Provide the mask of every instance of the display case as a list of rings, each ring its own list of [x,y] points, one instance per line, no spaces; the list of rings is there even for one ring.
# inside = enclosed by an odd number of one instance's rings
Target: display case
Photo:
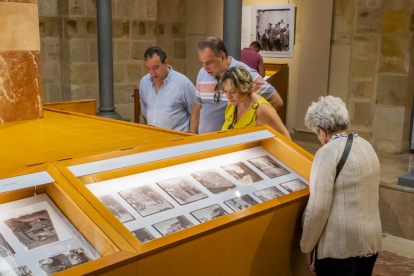
[[[308,153],[269,127],[263,126],[203,135],[131,149],[127,152],[118,152],[96,155],[54,163],[56,167],[74,187],[132,246],[139,253],[138,272],[142,275],[302,275],[304,263],[298,250],[298,241],[300,237],[300,219],[309,194],[308,183],[313,156]]]
[[[96,209],[87,204],[85,198],[81,196],[53,165],[47,164],[34,167],[22,167],[11,170],[0,172],[0,275],[122,275],[137,275],[137,254],[130,244],[116,231],[109,224]]]

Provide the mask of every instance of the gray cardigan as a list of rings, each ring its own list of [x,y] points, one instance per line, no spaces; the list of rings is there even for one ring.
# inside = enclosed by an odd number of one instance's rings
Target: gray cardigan
[[[306,209],[301,244],[301,248],[304,253],[310,253],[318,244],[317,259],[330,257],[340,259],[357,256],[363,256],[379,252],[382,247],[382,232],[379,211],[379,181],[380,171],[378,158],[371,145],[363,138],[355,137],[349,156],[335,184],[336,167],[343,153],[347,138],[342,136],[326,144],[316,153],[312,167],[310,183],[310,198]]]

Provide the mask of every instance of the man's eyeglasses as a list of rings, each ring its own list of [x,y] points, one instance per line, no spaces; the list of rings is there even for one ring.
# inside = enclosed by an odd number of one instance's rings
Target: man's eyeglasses
[[[217,84],[215,86],[214,90],[216,93],[214,95],[214,101],[215,103],[219,103],[221,100],[220,85],[220,84],[218,81]]]

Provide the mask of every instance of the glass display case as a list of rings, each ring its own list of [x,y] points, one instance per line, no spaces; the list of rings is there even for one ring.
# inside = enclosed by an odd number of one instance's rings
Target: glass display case
[[[107,222],[95,209],[81,206],[85,201],[58,171],[54,166],[47,164],[32,168],[19,168],[0,172],[0,275],[73,275],[96,274],[117,275],[121,271],[129,271],[131,275],[137,275],[137,261],[138,257],[134,250]]]
[[[313,156],[308,153],[269,127],[263,126],[184,138],[175,141],[155,144],[132,149],[124,154],[108,153],[59,162],[54,165],[86,199],[134,248],[139,254],[138,271],[146,275],[196,275],[222,275],[227,272],[233,275],[265,275],[277,272],[281,275],[290,275],[303,268],[292,268],[297,260],[293,256],[298,253],[298,236],[301,215],[309,194],[308,183]]]

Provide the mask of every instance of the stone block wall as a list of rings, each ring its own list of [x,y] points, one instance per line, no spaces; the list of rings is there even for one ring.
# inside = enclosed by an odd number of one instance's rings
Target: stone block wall
[[[39,0],[39,6],[42,59],[44,66],[42,73],[44,79],[45,101],[49,102],[88,99],[99,99],[98,53],[96,11],[96,0]],[[147,72],[144,64],[143,55],[148,46],[158,44],[166,50],[168,58],[175,70],[185,73],[185,53],[186,1],[146,0],[112,0],[112,6],[114,81],[115,104],[116,110],[123,118],[134,121],[133,93],[134,89],[139,87],[140,80]],[[169,11],[182,7],[179,16]],[[163,20],[158,20],[160,8]]]
[[[158,0],[158,6],[157,35],[158,44],[166,51],[168,59],[174,70],[186,75],[186,38],[187,8],[187,1],[183,0]],[[193,51],[197,49],[189,49]]]
[[[378,150],[394,153],[408,151],[408,145],[412,99],[412,95],[414,87],[412,61],[414,50],[412,46],[414,6],[414,0],[336,0],[335,5],[332,41],[332,60],[337,60],[336,55],[348,55],[340,58],[349,60],[349,68],[339,70],[331,66],[330,73],[349,71],[349,77],[342,83],[342,87],[347,87],[346,93],[340,93],[331,88],[329,94],[341,96],[348,106],[351,118],[351,131],[357,131],[370,140]],[[343,66],[344,64],[335,63],[335,67]],[[329,79],[339,79],[331,75]],[[336,52],[335,49],[342,49]]]

